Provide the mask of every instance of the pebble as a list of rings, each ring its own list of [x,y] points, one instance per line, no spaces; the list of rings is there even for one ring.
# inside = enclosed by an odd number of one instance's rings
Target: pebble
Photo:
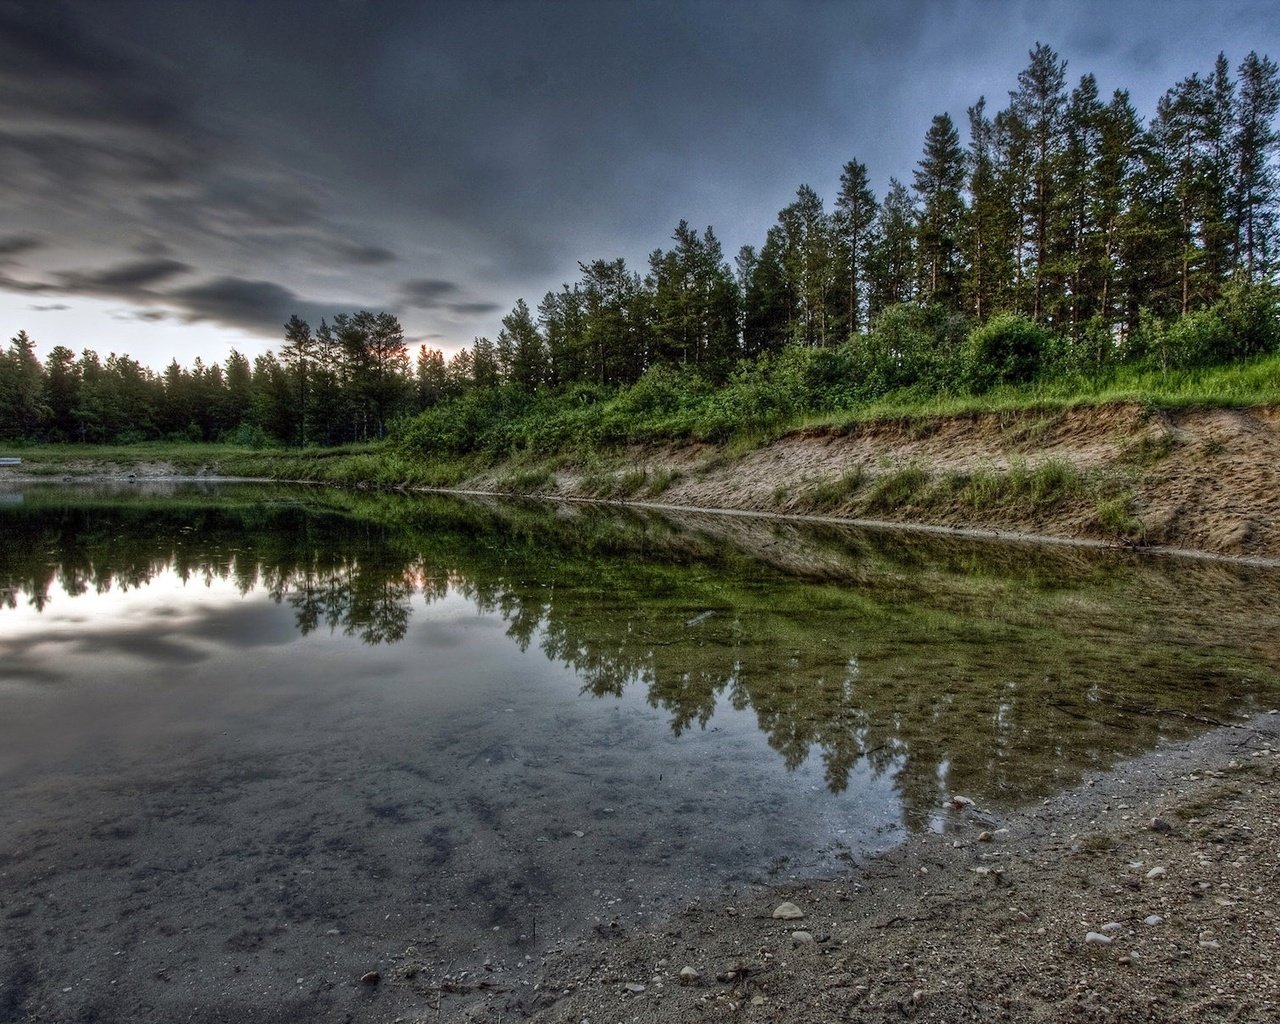
[[[1145,877],[1148,879],[1154,879],[1164,877],[1167,873],[1167,869],[1161,866],[1157,866],[1152,868],[1147,872]]]
[[[1085,941],[1092,944],[1111,944],[1114,940],[1109,936],[1095,931],[1091,931],[1087,933]]]
[[[1159,817],[1154,817],[1149,824],[1149,828],[1153,831],[1160,833],[1165,833],[1171,831],[1172,827],[1169,822]]]
[[[646,991],[646,985],[636,982],[627,982],[624,987],[626,991],[636,994],[642,993]]]
[[[359,981],[363,984],[372,985],[377,985],[381,979],[381,974],[377,970],[368,972],[360,977]]]
[[[1123,927],[1123,923],[1114,921],[1103,925],[1101,931],[1105,933],[1112,933],[1120,931]]]
[[[985,831],[980,832],[977,838],[978,842],[991,842],[993,838],[992,832],[983,830]]]
[[[679,972],[679,980],[682,985],[695,985],[700,979],[700,975],[698,971],[690,966],[685,966]]]
[[[793,941],[796,945],[814,943],[814,936],[809,931],[799,930],[792,932],[791,937]]]
[[[784,902],[775,908],[772,914],[772,918],[780,920],[799,920],[803,919],[805,915],[794,903],[788,902]]]
[[[1158,915],[1153,914],[1145,918],[1143,924],[1149,927],[1154,927],[1164,923],[1164,918]]]
[[[961,810],[967,807],[973,806],[975,802],[971,799],[967,797],[959,795],[954,795],[949,802],[949,806],[956,810]]]

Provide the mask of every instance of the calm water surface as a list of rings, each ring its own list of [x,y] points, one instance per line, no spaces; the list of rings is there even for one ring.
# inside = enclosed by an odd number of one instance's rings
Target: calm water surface
[[[0,1020],[373,1020],[415,1006],[412,985],[354,986],[359,974],[413,960],[441,971],[490,967],[518,986],[526,958],[581,935],[608,936],[691,899],[792,876],[843,874],[915,830],[945,828],[944,798],[962,792],[995,814],[1075,783],[1083,773],[1275,701],[1280,660],[1280,573],[1237,566],[707,516],[670,517],[589,507],[365,495],[244,485],[108,489],[41,487],[0,490]]]

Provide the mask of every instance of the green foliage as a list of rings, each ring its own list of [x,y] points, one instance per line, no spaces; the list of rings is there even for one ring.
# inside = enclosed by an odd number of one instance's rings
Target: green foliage
[[[982,393],[1000,384],[1022,384],[1031,381],[1037,374],[1046,356],[1052,349],[1052,336],[1042,327],[1023,315],[1003,312],[969,333],[966,345],[964,375],[969,388],[974,393]]]
[[[1140,518],[1134,512],[1135,500],[1133,494],[1124,494],[1103,499],[1098,502],[1095,515],[1099,526],[1108,534],[1121,539],[1139,541],[1145,533],[1145,528]]]
[[[869,488],[865,501],[865,506],[868,511],[889,511],[908,504],[923,493],[930,483],[929,474],[925,469],[913,465],[889,472],[877,478]]]

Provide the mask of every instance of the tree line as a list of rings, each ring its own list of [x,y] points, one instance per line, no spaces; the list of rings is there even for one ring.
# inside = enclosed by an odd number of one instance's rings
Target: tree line
[[[990,110],[984,97],[967,109],[967,140],[946,112],[933,117],[909,185],[895,178],[877,198],[864,162],[846,162],[832,207],[803,184],[758,246],[743,246],[730,264],[711,226],[700,232],[682,221],[640,274],[620,258],[581,262],[579,279],[545,295],[533,309],[522,298],[503,319],[494,341],[482,336],[452,356],[423,345],[412,363],[399,321],[389,313],[341,314],[315,328],[294,316],[279,351],[252,362],[234,352],[223,366],[170,367],[156,376],[128,358],[55,348],[41,365],[23,332],[0,359],[0,435],[85,440],[172,436],[326,444],[383,436],[393,421],[473,391],[505,386],[528,394],[584,384],[610,388],[631,385],[653,367],[678,367],[720,385],[747,359],[759,363],[795,349],[844,351],[843,367],[872,393],[915,384],[946,390],[1023,379],[1041,372],[1097,372],[1112,362],[1144,358],[1162,367],[1226,361],[1276,346],[1274,279],[1280,258],[1279,75],[1275,62],[1252,52],[1233,71],[1225,55],[1166,90],[1146,124],[1123,89],[1104,97],[1089,73],[1069,86],[1066,63],[1051,47],[1037,44],[1002,110]]]

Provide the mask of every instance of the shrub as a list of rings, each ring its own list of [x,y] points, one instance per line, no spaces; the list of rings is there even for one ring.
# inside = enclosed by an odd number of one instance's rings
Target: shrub
[[[1026,383],[1035,377],[1046,354],[1053,349],[1053,337],[1047,330],[1021,314],[1007,313],[997,315],[968,334],[965,356],[965,375],[969,388],[977,394],[1000,384]]]

